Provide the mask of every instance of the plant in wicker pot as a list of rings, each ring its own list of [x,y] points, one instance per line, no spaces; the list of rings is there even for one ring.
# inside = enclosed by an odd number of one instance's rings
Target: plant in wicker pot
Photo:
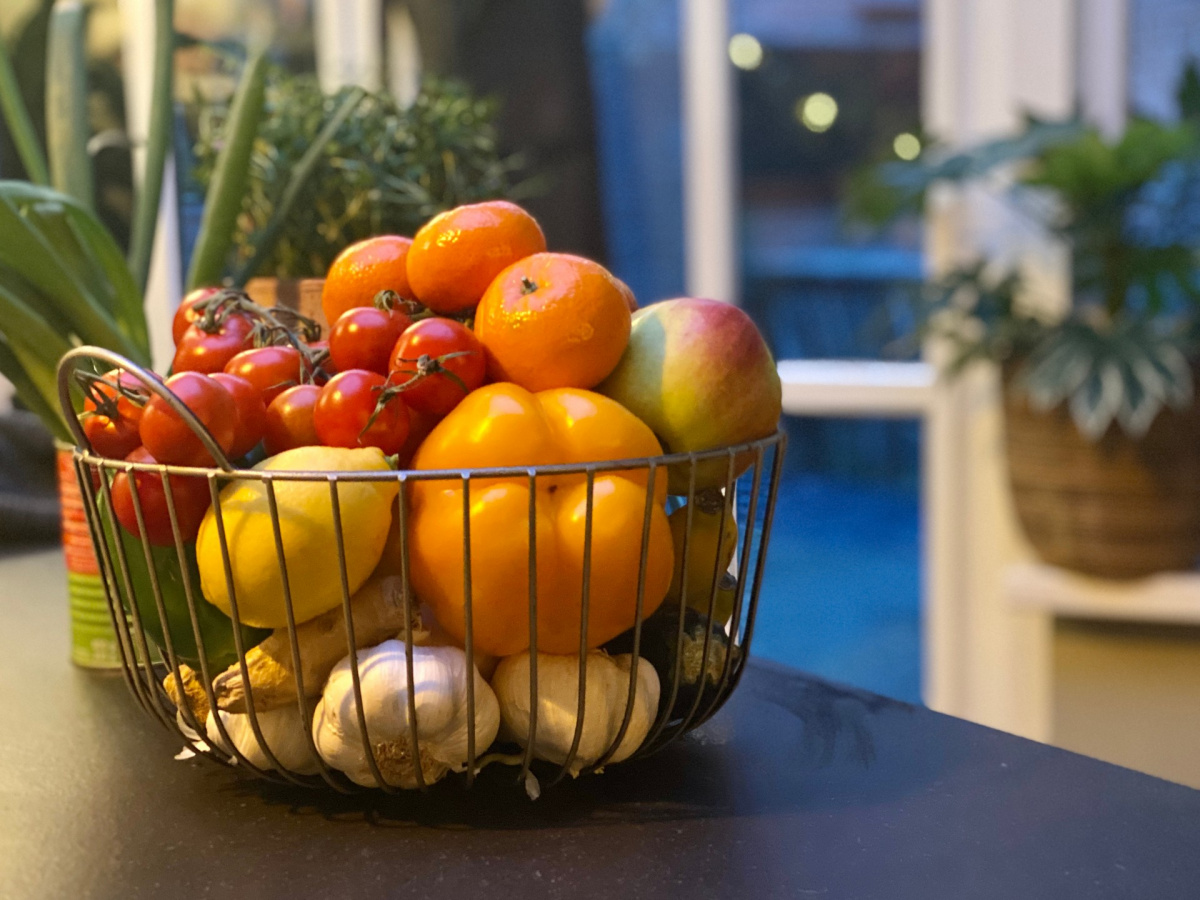
[[[856,210],[880,221],[919,203],[932,185],[997,179],[1017,210],[1030,216],[1070,252],[1072,267],[1070,308],[1051,315],[1013,265],[977,261],[957,268],[920,289],[920,337],[933,337],[951,346],[950,375],[981,359],[1001,367],[1008,467],[1018,519],[1037,553],[1047,562],[1104,578],[1135,578],[1163,570],[1192,568],[1200,554],[1200,415],[1194,390],[1200,344],[1200,80],[1190,67],[1180,89],[1181,117],[1177,124],[1133,119],[1120,137],[1111,141],[1080,121],[1028,121],[1022,133],[953,155],[929,151],[913,163],[884,163],[857,183]]]

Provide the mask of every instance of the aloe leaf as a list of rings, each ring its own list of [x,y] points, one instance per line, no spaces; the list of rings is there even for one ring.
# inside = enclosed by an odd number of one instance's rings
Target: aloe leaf
[[[72,348],[70,342],[63,336],[36,311],[41,304],[41,298],[31,292],[22,296],[13,282],[0,282],[0,317],[5,335],[10,344],[29,347],[52,370],[62,355]]]
[[[111,311],[119,327],[141,348],[148,360],[150,343],[142,292],[134,281],[121,250],[105,227],[93,216],[81,208],[72,209],[68,207],[68,222],[72,231],[102,271],[107,285],[112,289]]]
[[[129,256],[129,266],[140,294],[144,294],[148,278],[159,211],[166,158],[171,149],[172,139],[173,57],[175,41],[173,22],[174,0],[155,0],[155,51],[149,127],[144,170],[140,189],[136,197]]]
[[[114,305],[114,288],[105,278],[101,268],[84,241],[72,227],[70,219],[65,207],[58,203],[36,202],[22,208],[22,214],[37,230],[43,234],[59,256],[70,269],[77,274],[84,287],[111,313]]]
[[[46,66],[46,125],[51,183],[59,190],[75,198],[90,210],[94,204],[94,190],[91,160],[87,152],[88,130],[85,31],[85,8],[79,0],[55,0],[50,14]]]
[[[11,382],[23,404],[41,420],[57,438],[74,444],[74,442],[58,408],[56,401],[47,397],[23,364],[20,355],[0,336],[0,374]]]
[[[8,197],[21,208],[36,207],[43,210],[51,206],[61,207],[70,231],[84,251],[81,262],[97,269],[92,276],[102,284],[109,308],[119,327],[149,354],[149,340],[142,298],[119,248],[109,232],[95,216],[71,198],[50,189],[21,182],[0,182],[0,197]]]
[[[273,251],[288,220],[293,206],[301,191],[316,170],[326,146],[336,135],[340,127],[358,106],[366,94],[362,88],[353,88],[346,96],[312,143],[292,172],[287,184],[267,224],[253,241],[250,256],[234,276],[234,284],[243,285],[252,277],[263,260],[267,259]]]
[[[148,352],[120,328],[101,303],[87,289],[77,273],[70,271],[47,237],[30,221],[22,215],[7,188],[12,182],[0,182],[0,262],[18,273],[39,291],[46,302],[52,304],[62,318],[72,323],[74,332],[86,342],[108,347],[129,357],[135,361],[148,363]]]
[[[56,371],[58,361],[71,347],[68,341],[35,311],[41,299],[34,295],[22,296],[7,284],[0,284],[0,317],[7,346],[39,396],[50,409],[56,409],[57,388]],[[36,410],[49,427],[62,426],[62,421],[47,420],[43,410]],[[21,398],[29,403],[29,398],[23,394]]]
[[[248,62],[233,100],[227,125],[225,145],[218,158],[206,196],[203,215],[187,278],[188,289],[221,282],[247,186],[251,154],[264,104],[266,68],[266,57],[259,51]]]
[[[38,184],[49,185],[50,179],[47,164],[36,135],[32,120],[22,98],[17,80],[5,42],[0,38],[0,111],[14,142],[18,154],[29,178]]]

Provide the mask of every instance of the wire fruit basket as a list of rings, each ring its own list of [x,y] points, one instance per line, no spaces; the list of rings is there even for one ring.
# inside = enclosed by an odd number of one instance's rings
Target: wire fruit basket
[[[450,771],[469,787],[483,766],[496,762],[513,766],[531,796],[564,778],[655,752],[714,716],[736,687],[747,663],[786,442],[782,431],[760,440],[714,450],[581,464],[453,470],[289,471],[234,467],[199,420],[154,374],[107,350],[80,346],[63,357],[57,375],[60,401],[76,440],[73,461],[120,651],[124,680],[138,704],[196,755],[275,782],[348,792],[373,788],[389,792],[423,789]],[[465,636],[458,644],[465,657],[460,701],[465,707],[465,752],[449,766],[431,763],[429,740],[421,737],[418,644],[430,620],[412,586],[410,494],[428,483],[456,488],[462,497],[462,524],[444,539],[461,543]],[[479,731],[477,712],[491,689],[477,673],[495,663],[477,647],[474,625],[480,610],[472,589],[481,572],[472,563],[472,497],[497,484],[520,484],[530,491],[524,544],[529,564],[516,567],[510,588],[525,595],[528,648],[520,673],[528,683],[523,735],[500,733],[495,742]],[[306,623],[296,613],[277,496],[297,482],[326,492],[341,594],[338,612],[330,609],[321,628],[341,635],[334,654],[348,671],[348,714],[366,765],[356,778],[328,763],[314,739],[313,707],[323,685],[311,683],[312,660],[304,657]],[[165,401],[196,433],[217,464],[207,469],[102,458],[92,450],[77,417],[74,375],[80,367],[124,370]],[[379,622],[368,622],[356,605],[347,564],[347,545],[358,538],[344,511],[346,492],[363,483],[396,485],[391,511],[393,533],[379,565],[397,574],[391,637],[404,647],[394,701],[404,728],[397,734],[372,737],[365,713],[363,659],[380,640]],[[555,657],[539,652],[538,492],[569,483],[584,486],[586,493],[576,655]],[[645,483],[635,595],[628,629],[597,648],[589,630],[589,614],[596,601],[592,568],[597,484],[613,473]],[[231,553],[237,539],[223,522],[221,495],[231,485],[249,485],[266,495],[275,555],[261,564],[277,566],[287,625],[268,634],[244,627],[233,582]],[[182,537],[177,496],[181,483],[207,486],[229,593],[228,620],[215,613],[195,573],[194,551]],[[666,601],[647,595],[648,550],[656,508],[680,518],[682,538],[674,543],[675,579]],[[689,591],[694,518],[700,499],[719,500],[715,526],[730,560],[715,552],[708,588]],[[587,705],[596,704],[597,652],[629,656],[613,721],[597,750]],[[294,764],[267,733],[266,718],[277,709],[295,710],[302,724],[305,765]],[[283,695],[256,695],[251,671],[262,662],[257,641],[273,641],[277,659],[293,674]],[[150,547],[145,506],[148,485],[161,492],[171,526],[168,546]],[[562,670],[564,659],[573,667],[566,711],[546,702],[538,668]],[[114,516],[113,483],[123,475],[129,486],[139,533],[129,533]],[[659,690],[639,741],[629,747],[639,695],[647,703],[646,661]],[[565,714],[570,738],[554,754],[539,751],[541,733]],[[219,688],[235,681],[244,687],[236,716]],[[403,778],[385,756],[403,756]],[[237,715],[241,736],[230,736]],[[676,494],[663,495],[668,480]]]

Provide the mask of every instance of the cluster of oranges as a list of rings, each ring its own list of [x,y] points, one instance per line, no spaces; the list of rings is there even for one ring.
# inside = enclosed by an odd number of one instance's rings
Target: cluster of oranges
[[[332,326],[351,309],[371,306],[383,290],[411,299],[441,317],[473,321],[472,330],[485,355],[488,379],[511,382],[532,391],[560,387],[593,388],[614,369],[628,342],[635,299],[627,286],[595,261],[569,254],[548,252],[540,226],[523,208],[503,200],[456,207],[433,218],[411,238],[381,235],[350,246],[331,264],[321,294],[324,314]]]

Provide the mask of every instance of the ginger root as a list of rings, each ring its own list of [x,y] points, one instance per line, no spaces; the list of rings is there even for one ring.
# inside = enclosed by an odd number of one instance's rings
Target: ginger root
[[[195,719],[202,727],[211,709],[204,685],[198,674],[186,664],[180,664],[180,679],[183,687],[182,698],[173,672],[168,672],[163,682],[164,689],[178,710],[182,710],[185,700]]]
[[[296,703],[297,683],[288,629],[284,628],[275,631],[260,644],[245,653],[245,662],[256,713]],[[343,609],[341,605],[295,627],[304,692],[307,697],[319,697],[332,668],[349,653]],[[394,636],[404,628],[404,604],[402,579],[390,575],[382,577],[373,576],[350,598],[356,648],[372,646]],[[232,713],[248,713],[245,684],[240,664],[235,663],[214,679],[213,688],[219,709]]]

